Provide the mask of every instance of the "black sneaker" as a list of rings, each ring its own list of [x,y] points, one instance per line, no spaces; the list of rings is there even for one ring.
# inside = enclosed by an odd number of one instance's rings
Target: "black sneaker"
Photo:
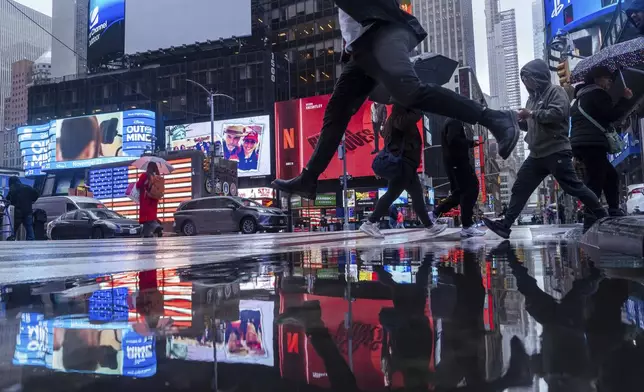
[[[621,217],[626,216],[625,212],[621,209],[617,208],[618,209],[614,209],[612,208],[608,210],[608,213],[610,217]]]
[[[508,159],[518,142],[521,133],[519,126],[517,113],[513,111],[505,111],[486,109],[483,114],[483,118],[479,123],[485,127],[488,128],[497,141],[499,150],[499,155],[504,159]]]
[[[492,231],[496,234],[505,239],[509,239],[512,230],[504,224],[502,220],[494,221],[487,218],[483,218],[484,224]]]
[[[317,192],[317,179],[315,178],[305,169],[300,175],[290,180],[275,179],[271,184],[272,188],[291,194],[294,194],[310,200],[315,200]]]
[[[321,309],[320,302],[316,300],[303,302],[301,306],[293,307],[288,308],[285,312],[277,316],[275,320],[276,324],[283,324],[300,326],[306,329],[314,328],[322,326],[323,328],[323,323],[321,319]]]

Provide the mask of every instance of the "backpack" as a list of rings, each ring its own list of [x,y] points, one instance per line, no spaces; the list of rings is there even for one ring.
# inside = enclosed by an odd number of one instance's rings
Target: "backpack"
[[[151,175],[148,180],[147,196],[153,199],[159,200],[164,197],[165,187],[165,182],[164,178],[158,175]]]

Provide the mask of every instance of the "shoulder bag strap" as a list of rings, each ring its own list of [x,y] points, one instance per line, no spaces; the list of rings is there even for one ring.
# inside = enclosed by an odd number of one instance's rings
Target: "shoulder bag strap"
[[[599,129],[604,133],[609,133],[611,132],[605,129],[605,128],[589,115],[584,111],[579,102],[577,104],[580,112],[584,117]]]

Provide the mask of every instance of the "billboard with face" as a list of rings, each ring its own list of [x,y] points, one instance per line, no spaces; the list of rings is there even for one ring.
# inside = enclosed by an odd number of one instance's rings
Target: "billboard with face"
[[[90,167],[94,165],[131,160],[154,148],[155,122],[155,113],[147,110],[130,110],[126,111],[54,120],[46,124],[37,126],[27,126],[18,128],[18,136],[24,168],[28,175],[37,175],[49,170]]]
[[[225,158],[238,162],[238,176],[243,177],[271,175],[271,152],[270,117],[266,116],[248,117],[229,120],[215,121],[214,125],[215,131],[215,143],[221,143]],[[198,149],[208,154],[212,146],[210,121],[193,124],[186,124],[174,126],[166,126],[167,150],[175,150]]]

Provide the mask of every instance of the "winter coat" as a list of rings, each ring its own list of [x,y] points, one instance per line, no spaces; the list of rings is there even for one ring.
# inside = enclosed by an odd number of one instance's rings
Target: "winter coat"
[[[420,166],[421,161],[422,141],[417,123],[422,118],[422,112],[411,110],[398,106],[394,106],[392,113],[388,119],[384,127],[384,146],[393,154],[399,157],[402,152],[402,157],[404,162],[416,169]]]
[[[16,214],[20,214],[27,215],[33,213],[33,204],[39,197],[39,192],[32,187],[18,182],[11,185],[6,198],[14,207],[16,211]]]
[[[521,71],[521,76],[531,78],[537,86],[534,90],[527,89],[530,95],[525,107],[532,112],[532,117],[520,122],[521,129],[528,131],[525,140],[529,146],[531,158],[542,158],[561,151],[572,150],[568,137],[569,131],[569,123],[570,101],[566,92],[563,88],[552,84],[549,67],[545,61],[538,59],[526,64]]]
[[[448,167],[460,166],[464,164],[470,166],[470,151],[474,146],[474,141],[467,138],[463,123],[457,120],[451,119],[446,122],[441,137],[444,164]]]
[[[608,153],[609,146],[607,139],[603,131],[589,121],[581,112],[579,106],[591,117],[601,125],[604,129],[608,129],[612,123],[620,119],[629,109],[631,105],[627,99],[623,98],[615,106],[609,93],[595,84],[591,84],[577,88],[576,95],[577,101],[572,105],[571,112],[571,144],[573,148],[584,147],[604,147]]]

